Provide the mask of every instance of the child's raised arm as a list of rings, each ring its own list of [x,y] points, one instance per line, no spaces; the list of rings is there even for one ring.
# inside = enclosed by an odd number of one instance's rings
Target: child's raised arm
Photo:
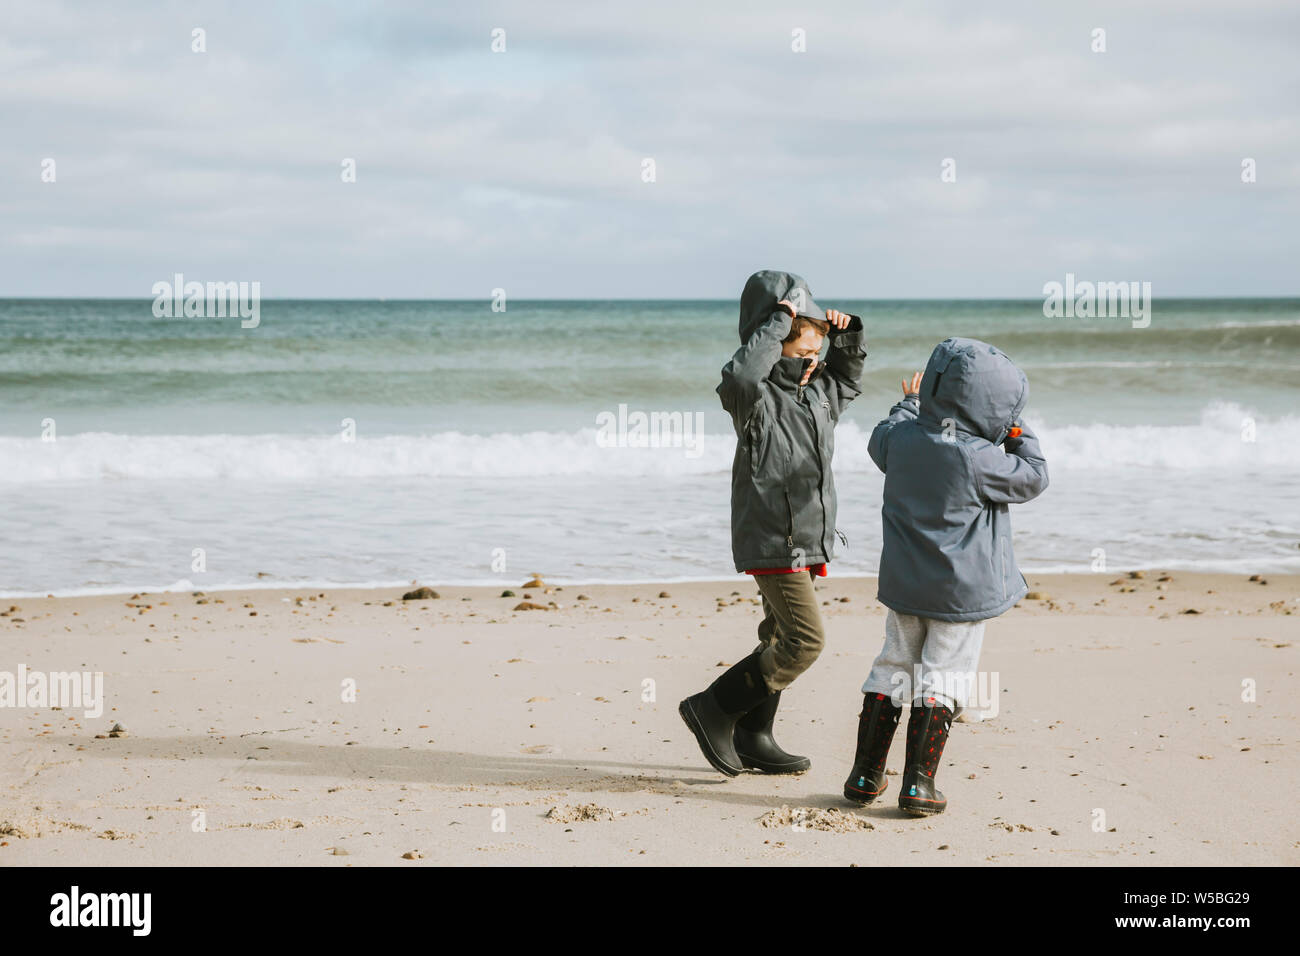
[[[978,493],[984,500],[997,504],[1023,503],[1038,497],[1048,486],[1047,464],[1042,454],[1037,437],[1028,426],[1021,423],[1021,434],[1015,438],[1007,438],[1001,447],[1005,452],[990,444],[969,452],[973,472]]]
[[[742,427],[751,410],[760,397],[760,387],[781,357],[783,341],[790,331],[796,309],[783,299],[766,322],[735,352],[732,358],[722,369],[722,381],[716,390],[724,407],[732,416],[738,427]]]
[[[864,328],[860,317],[828,308],[826,313],[831,325],[828,335],[830,344],[825,361],[826,390],[832,403],[832,417],[837,420],[848,403],[861,394],[861,382],[867,351]]]
[[[902,380],[903,399],[892,408],[888,417],[877,424],[870,437],[868,450],[871,457],[881,471],[886,472],[888,437],[894,426],[898,423],[916,418],[919,412],[919,390],[922,377],[922,372],[915,372],[910,382],[906,379]]]

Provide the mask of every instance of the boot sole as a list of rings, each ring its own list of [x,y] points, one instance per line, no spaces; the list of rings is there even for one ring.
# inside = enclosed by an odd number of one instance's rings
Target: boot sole
[[[849,787],[845,787],[843,793],[845,799],[862,806],[870,805],[889,788],[887,779],[880,790],[874,793],[869,794],[865,792],[853,790]]]
[[[937,807],[933,805],[927,806],[917,803],[905,803],[900,798],[899,805],[899,809],[913,816],[928,816],[940,814],[946,810],[946,802],[942,805]],[[919,798],[903,798],[914,801]]]
[[[729,777],[739,776],[744,770],[731,767],[722,761],[714,751],[703,728],[690,707],[687,700],[682,700],[679,705],[679,714],[693,734],[704,757],[715,770]]]
[[[811,769],[811,761],[806,759],[790,764],[770,764],[748,758],[740,754],[742,764],[745,768],[769,774],[783,774],[790,775],[803,773]]]

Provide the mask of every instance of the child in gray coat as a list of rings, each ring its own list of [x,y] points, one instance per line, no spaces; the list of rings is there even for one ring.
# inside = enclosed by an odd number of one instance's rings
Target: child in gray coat
[[[915,815],[941,813],[947,801],[933,783],[951,724],[967,702],[979,659],[985,621],[1006,611],[1024,596],[1028,588],[1013,556],[1008,504],[1030,501],[1048,487],[1047,466],[1034,433],[1019,420],[1028,396],[1027,376],[1002,352],[984,341],[952,337],[936,346],[924,371],[903,384],[904,397],[874,429],[868,453],[885,475],[882,515],[883,541],[877,597],[888,609],[885,642],[862,689],[864,696],[854,765],[843,790],[847,800],[869,805],[886,788],[885,761],[904,703],[911,703],[899,807]]]
[[[759,645],[704,689],[680,702],[679,712],[711,766],[730,777],[749,769],[767,773],[800,773],[810,768],[809,758],[784,751],[773,739],[773,726],[782,692],[818,658],[826,639],[813,581],[834,557],[837,502],[832,470],[834,430],[843,410],[859,393],[866,352],[862,318],[832,309],[823,310],[813,299],[806,282],[794,273],[766,269],[749,276],[741,296],[738,332],[742,344],[722,370],[717,392],[738,436],[731,480],[732,552],[736,570],[753,575],[765,612],[758,628]]]

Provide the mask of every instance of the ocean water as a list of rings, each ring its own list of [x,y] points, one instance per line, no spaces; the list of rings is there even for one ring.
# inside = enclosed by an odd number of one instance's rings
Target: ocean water
[[[735,302],[726,301],[510,302],[504,313],[483,302],[266,301],[254,330],[228,318],[154,318],[150,300],[0,300],[0,592],[6,595],[292,584],[516,583],[534,571],[560,582],[733,578],[729,546],[729,470],[735,439],[714,392],[720,368],[737,346]],[[1040,433],[1053,481],[1042,499],[1013,509],[1016,552],[1026,571],[1090,570],[1103,553],[1108,571],[1149,566],[1278,573],[1300,571],[1300,300],[1156,300],[1150,327],[1135,329],[1127,319],[1045,318],[1040,301],[853,301],[824,297],[824,303],[864,315],[870,343],[865,386],[836,432],[840,527],[849,538],[831,573],[874,573],[879,555],[881,478],[865,452],[870,429],[897,398],[902,376],[922,367],[934,343],[954,334],[996,343],[1026,370],[1032,386],[1026,417]],[[691,427],[685,442],[610,442],[606,422],[662,412]]]

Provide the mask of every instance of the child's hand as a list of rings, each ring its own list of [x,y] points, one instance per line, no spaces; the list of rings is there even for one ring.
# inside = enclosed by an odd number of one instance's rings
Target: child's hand
[[[902,389],[905,398],[910,395],[919,395],[919,390],[923,375],[921,372],[915,372],[911,379],[910,386],[907,379],[902,379]]]
[[[850,322],[852,317],[848,314],[832,309],[826,309],[826,315],[831,324],[837,328],[842,330],[847,328]]]
[[[797,310],[795,306],[787,300],[783,299],[778,301],[777,305],[785,309],[793,319],[797,314]]]

